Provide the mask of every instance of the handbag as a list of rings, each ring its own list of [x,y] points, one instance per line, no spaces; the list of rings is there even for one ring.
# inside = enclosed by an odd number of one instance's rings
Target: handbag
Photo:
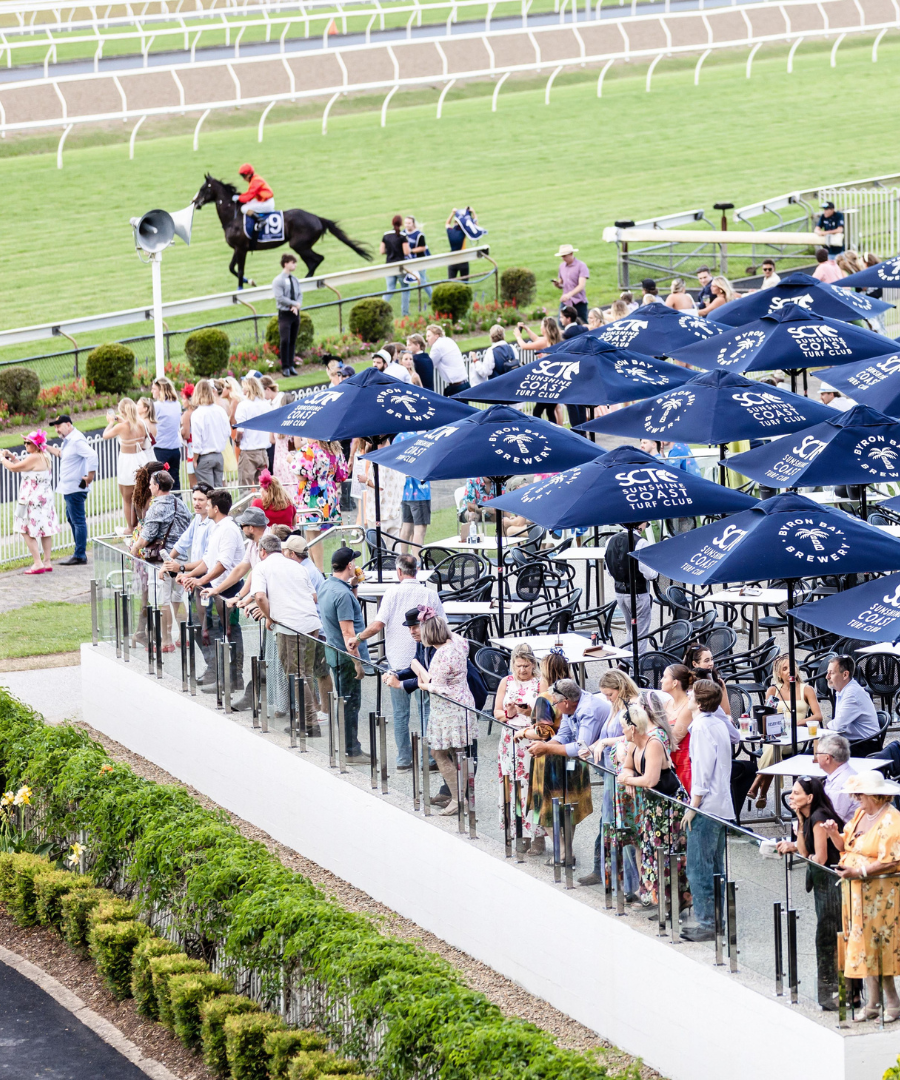
[[[161,552],[165,548],[176,517],[176,510],[173,508],[173,516],[163,537],[161,540],[155,540],[145,546],[142,551],[142,557],[144,561],[154,563],[161,562]]]

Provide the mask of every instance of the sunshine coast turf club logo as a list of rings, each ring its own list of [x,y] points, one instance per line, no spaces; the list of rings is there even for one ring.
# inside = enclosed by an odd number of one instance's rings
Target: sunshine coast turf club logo
[[[533,466],[543,462],[549,455],[551,450],[549,441],[542,433],[517,426],[505,426],[494,431],[488,440],[488,444],[503,461],[515,465]]]
[[[616,374],[635,382],[642,382],[649,385],[662,386],[668,385],[671,381],[668,375],[651,367],[648,363],[633,359],[624,359],[620,358],[614,362],[613,366]]]
[[[582,473],[580,466],[554,475],[541,483],[531,485],[523,490],[521,497],[523,503],[535,503],[554,495],[572,484]]]
[[[847,341],[837,329],[826,325],[814,325],[788,326],[788,333],[805,358],[818,358],[848,356],[852,356],[852,350]]]
[[[787,553],[803,562],[815,564],[825,564],[836,561],[846,555],[850,549],[845,532],[824,518],[806,517],[798,517],[785,522],[779,530],[778,535]]]
[[[517,396],[529,399],[536,397],[540,400],[552,401],[558,399],[561,394],[570,387],[580,371],[580,361],[568,361],[545,359],[540,361],[525,375],[517,391]]]
[[[282,421],[282,425],[294,425],[306,423],[317,415],[325,406],[334,402],[341,398],[343,391],[337,390],[323,390],[312,394],[297,401],[294,408],[286,419]]]
[[[765,392],[747,391],[731,395],[733,400],[747,411],[753,419],[763,428],[785,424],[799,424],[808,423],[807,418],[796,409],[792,404],[776,394]]]
[[[675,424],[694,403],[696,396],[692,391],[682,389],[670,392],[654,404],[644,420],[645,430],[650,434],[660,434],[672,428]]]
[[[701,578],[721,561],[727,553],[734,549],[748,534],[748,530],[728,523],[715,537],[696,552],[682,565],[682,570],[691,578]]]
[[[805,310],[811,311],[814,301],[814,297],[809,293],[805,293],[798,296],[773,297],[766,314],[771,315],[776,312],[781,310],[785,305],[792,303]]]
[[[649,324],[647,320],[624,318],[610,324],[601,335],[602,340],[618,348],[627,348],[641,331],[647,328]]]
[[[697,337],[702,339],[712,336],[721,332],[721,331],[695,316],[686,314],[681,316],[678,321],[679,327],[691,332]]]
[[[890,626],[900,618],[900,584],[892,592],[888,592],[883,596],[881,601],[875,601],[857,615],[848,620],[848,626],[854,630],[874,638],[881,635],[884,629]]]
[[[681,509],[691,505],[693,501],[681,479],[685,474],[680,471],[676,472],[652,466],[634,468],[614,474],[622,492],[629,506],[629,511],[646,511],[657,508]]]
[[[756,351],[765,343],[766,335],[762,330],[750,330],[735,336],[730,345],[719,350],[716,356],[716,364],[721,367],[727,368],[743,362],[744,358]]]
[[[890,376],[900,371],[900,354],[895,354],[873,362],[853,375],[847,377],[847,382],[856,389],[868,389],[880,383]]]
[[[783,456],[767,468],[765,476],[777,482],[775,486],[789,486],[789,482],[806,468],[826,447],[826,442],[809,435],[802,437],[799,443],[785,450]],[[783,444],[789,440],[782,440]]]
[[[452,436],[458,429],[452,425],[447,425],[424,434],[413,440],[405,441],[401,444],[402,452],[398,457],[398,462],[403,462],[407,464],[413,464],[439,442]]]
[[[872,435],[860,440],[853,449],[853,453],[860,467],[871,475],[874,480],[895,479],[900,473],[900,445],[895,440],[876,435]]]
[[[429,421],[435,415],[436,407],[423,396],[408,388],[401,389],[387,389],[378,394],[376,398],[376,404],[384,410],[390,417],[417,424]]]

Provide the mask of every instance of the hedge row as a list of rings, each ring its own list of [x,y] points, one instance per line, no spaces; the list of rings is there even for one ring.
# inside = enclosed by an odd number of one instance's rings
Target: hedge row
[[[40,717],[0,689],[0,772],[4,791],[25,782],[35,791],[51,835],[66,837],[85,829],[93,879],[101,885],[124,880],[124,891],[139,913],[168,910],[178,937],[195,960],[217,961],[222,974],[259,973],[262,999],[278,1002],[287,976],[303,980],[323,1002],[321,1023],[325,1036],[348,1057],[366,1061],[369,1072],[394,1080],[426,1074],[439,1080],[469,1080],[473,1077],[524,1080],[595,1080],[612,1075],[591,1056],[557,1048],[549,1034],[529,1023],[506,1017],[481,994],[469,989],[448,962],[416,945],[384,936],[370,918],[342,909],[300,875],[284,867],[262,844],[243,838],[222,813],[205,810],[183,790],[139,779],[126,765],[111,762],[101,746],[76,727],[45,727]],[[123,941],[138,951],[132,986],[140,1008],[170,1024],[187,1041],[196,1042],[198,1024],[209,1064],[221,1069],[223,1037],[244,1045],[251,1034],[235,1021],[226,1023],[212,1007],[193,1013],[204,990],[195,986],[201,972],[185,969],[176,996],[169,945]],[[71,901],[83,914],[53,916],[72,923],[70,942],[90,936],[88,888]],[[286,1077],[317,1076],[316,1049],[304,1049],[305,1058]],[[332,1026],[327,1001],[334,1002],[342,1020]],[[111,964],[108,979],[121,980],[121,970]],[[120,940],[109,930],[109,947]],[[4,887],[0,865],[0,899]]]

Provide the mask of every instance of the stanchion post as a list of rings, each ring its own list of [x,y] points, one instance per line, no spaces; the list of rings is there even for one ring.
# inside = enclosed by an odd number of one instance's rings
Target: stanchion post
[[[388,767],[387,746],[386,719],[383,714],[379,714],[378,718],[379,738],[379,752],[381,776],[381,786],[382,794],[388,794]]]
[[[117,590],[113,590],[114,623],[116,647],[116,657],[121,659],[122,655],[121,617],[120,604],[120,592]]]
[[[346,740],[345,717],[345,700],[343,696],[339,695],[337,701],[337,720],[338,754],[339,772],[344,773],[348,771],[346,760]]]
[[[148,675],[152,675],[154,671],[155,628],[153,610],[152,606],[148,603],[144,610],[147,627],[147,645]]]
[[[714,925],[715,959],[716,966],[722,966],[724,961],[725,920],[724,915],[724,876],[716,873],[713,877],[714,903]]]
[[[191,696],[196,696],[197,692],[196,659],[197,637],[201,629],[198,625],[188,624],[189,642],[189,690]]]
[[[188,645],[187,641],[188,625],[185,620],[179,620],[179,646],[180,650],[182,690],[183,694],[188,692]]]
[[[335,702],[337,695],[335,691],[328,691],[328,697],[327,710],[328,714],[329,764],[330,768],[336,768],[336,760],[334,730],[334,724]]]
[[[269,732],[269,704],[268,697],[269,663],[263,656],[260,656],[258,665],[259,671],[259,711],[261,732],[265,734]]]
[[[122,654],[124,662],[130,662],[130,614],[128,597],[124,590],[121,595],[122,603]]]
[[[552,853],[553,859],[554,882],[558,884],[561,883],[561,872],[562,868],[561,849],[561,820],[560,801],[559,797],[553,797],[551,801],[552,809],[552,841],[553,849]]]
[[[730,973],[736,973],[738,969],[738,950],[736,916],[736,883],[732,881],[725,881],[726,897],[727,934],[729,963]]]
[[[369,733],[370,755],[370,781],[372,790],[377,790],[377,767],[378,759],[376,749],[376,711],[369,711]]]
[[[156,668],[156,676],[158,680],[163,678],[162,626],[162,612],[158,607],[154,611],[154,641]]]
[[[573,845],[574,835],[574,814],[575,806],[571,803],[566,803],[563,808],[563,823],[566,890],[574,890],[574,849]]]
[[[477,839],[476,828],[475,785],[475,762],[473,757],[469,755],[466,760],[466,786],[468,817],[469,839]]]
[[[216,702],[217,708],[223,707],[222,675],[224,664],[224,652],[223,648],[224,642],[216,638],[215,643],[215,654],[216,670],[215,674],[216,680]]]
[[[260,684],[259,656],[255,655],[251,657],[251,710],[252,728],[259,729],[259,718]]]
[[[624,881],[624,845],[618,833],[615,833],[614,845],[615,851],[616,908],[616,915],[621,916],[625,915]]]
[[[458,832],[463,835],[465,831],[465,810],[467,779],[467,763],[464,751],[456,751],[457,806]]]
[[[773,905],[773,933],[775,968],[775,976],[776,996],[783,996],[784,988],[782,919],[782,904],[776,901]]]
[[[232,644],[226,636],[222,641],[223,648],[222,652],[223,658],[223,692],[224,710],[227,716],[232,714],[231,686],[232,650]]]
[[[798,990],[799,982],[797,944],[797,913],[795,909],[788,909],[787,916],[788,984],[791,1004],[798,1004]]]
[[[419,763],[419,736],[417,732],[410,732],[411,747],[412,767],[413,801],[414,811],[418,812],[420,808],[420,786]]]
[[[288,675],[289,703],[289,744],[292,749],[296,747],[296,724],[299,687],[298,689],[299,676],[295,674]]]
[[[657,862],[657,937],[664,937],[667,932],[666,903],[667,891],[670,887],[671,875],[667,873],[666,850],[661,846],[656,850]]]

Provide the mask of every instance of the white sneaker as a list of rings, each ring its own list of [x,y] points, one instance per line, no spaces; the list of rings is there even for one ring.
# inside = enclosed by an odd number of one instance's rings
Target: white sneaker
[[[329,718],[329,713],[319,710],[317,714],[320,723],[326,723]]]

